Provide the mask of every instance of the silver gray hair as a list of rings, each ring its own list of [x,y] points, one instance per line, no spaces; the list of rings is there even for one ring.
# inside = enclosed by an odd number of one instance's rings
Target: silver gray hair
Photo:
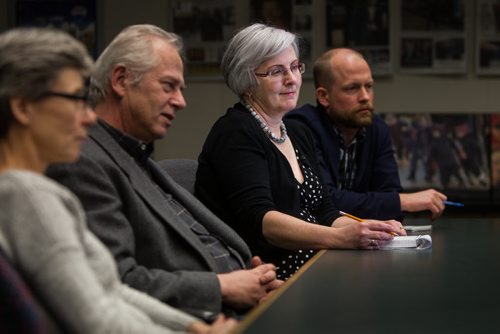
[[[226,84],[238,97],[242,98],[244,94],[257,86],[258,82],[254,72],[262,63],[276,56],[291,45],[299,57],[298,36],[285,30],[258,23],[249,26],[239,31],[230,41],[223,56],[221,63],[221,67]]]
[[[146,24],[140,25],[133,25],[126,28],[119,33],[101,54],[96,62],[96,70],[91,79],[90,93],[93,104],[96,104],[104,100],[111,90],[111,77],[113,69],[119,65],[123,66],[128,70],[132,77],[132,83],[138,83],[144,75],[159,63],[159,60],[153,51],[153,39],[156,38],[163,40],[174,47],[183,59],[183,45],[181,37],[173,33],[167,32],[157,26]]]
[[[13,119],[12,112],[10,108],[10,99],[17,96],[30,101],[35,101],[40,98],[50,89],[62,70],[70,68],[78,70],[85,77],[90,76],[93,69],[93,61],[83,44],[65,32],[46,28],[16,28],[0,33],[0,138],[4,137]]]

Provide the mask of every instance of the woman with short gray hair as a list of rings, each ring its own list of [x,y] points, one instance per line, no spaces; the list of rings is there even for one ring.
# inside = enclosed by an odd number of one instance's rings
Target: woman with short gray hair
[[[240,101],[227,111],[213,126],[206,140],[200,155],[195,188],[195,193],[209,208],[238,232],[250,246],[253,253],[260,256],[262,260],[276,264],[278,278],[289,279],[318,249],[339,248],[370,248],[369,240],[364,235],[365,226],[348,217],[341,216],[323,187],[315,154],[312,134],[294,120],[283,119],[288,112],[296,107],[305,66],[299,59],[297,36],[285,30],[261,24],[254,24],[239,31],[230,41],[223,57],[221,66],[226,84],[238,97]],[[373,222],[380,225],[381,240],[393,239],[389,232],[396,231],[394,226],[380,222]]]

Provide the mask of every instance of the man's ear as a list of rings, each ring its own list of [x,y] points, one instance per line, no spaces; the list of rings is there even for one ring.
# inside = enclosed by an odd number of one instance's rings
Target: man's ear
[[[326,89],[322,87],[318,87],[316,90],[316,98],[317,100],[323,107],[328,108],[330,104],[329,97],[328,93]]]
[[[113,70],[111,76],[111,87],[114,93],[120,97],[124,97],[126,89],[129,82],[129,72],[128,72],[126,67],[122,65],[117,65]]]
[[[14,119],[19,123],[23,125],[29,125],[31,118],[31,104],[23,98],[19,97],[12,97],[9,101],[10,108]]]

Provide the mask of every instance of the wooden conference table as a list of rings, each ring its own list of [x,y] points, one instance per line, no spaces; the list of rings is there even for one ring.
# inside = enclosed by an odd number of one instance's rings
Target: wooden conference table
[[[242,333],[413,333],[500,333],[500,219],[443,219],[434,222],[431,234],[433,241],[432,249],[426,250],[357,251],[345,250],[321,251],[302,268],[295,278],[285,284],[275,297],[257,307],[243,320],[240,328]],[[406,225],[413,225],[416,221],[405,221]]]

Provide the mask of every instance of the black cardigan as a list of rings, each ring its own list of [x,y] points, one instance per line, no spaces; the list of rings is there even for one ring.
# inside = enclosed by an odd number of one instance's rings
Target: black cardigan
[[[216,122],[209,133],[200,155],[194,194],[209,208],[224,221],[236,230],[249,245],[254,255],[259,255],[266,262],[280,263],[280,259],[287,255],[288,251],[271,245],[264,238],[262,232],[262,222],[264,214],[269,211],[276,210],[300,219],[300,196],[292,169],[284,156],[267,137],[253,117],[242,104],[238,103]],[[308,129],[295,120],[285,120],[288,134],[295,148],[299,151],[301,160],[304,164],[309,165],[318,176],[320,176],[313,144],[313,139]],[[328,226],[340,215],[329,197],[324,191],[323,201],[315,215],[320,224]]]

